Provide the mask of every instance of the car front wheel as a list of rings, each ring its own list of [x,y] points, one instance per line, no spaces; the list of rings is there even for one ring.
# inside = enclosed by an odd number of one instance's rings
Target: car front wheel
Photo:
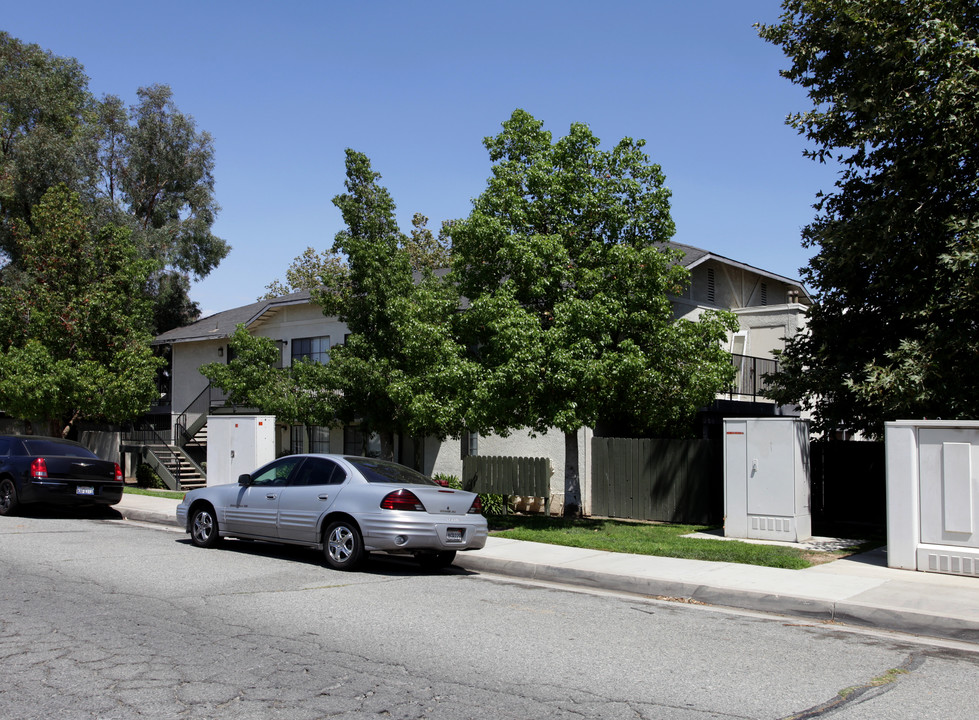
[[[16,489],[12,481],[8,479],[5,479],[0,482],[0,516],[10,515],[14,513],[19,504],[17,497]]]
[[[217,545],[219,541],[218,524],[213,509],[208,506],[198,508],[193,511],[191,523],[191,539],[194,545],[203,548],[211,548]]]
[[[325,533],[324,542],[324,553],[327,564],[334,569],[341,570],[352,570],[360,564],[364,557],[363,541],[359,530],[353,523],[346,521],[337,521],[329,525]]]

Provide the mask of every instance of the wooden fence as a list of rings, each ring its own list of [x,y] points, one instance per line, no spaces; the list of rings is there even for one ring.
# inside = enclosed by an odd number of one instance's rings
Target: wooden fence
[[[473,492],[491,494],[518,495],[526,497],[541,497],[545,499],[545,512],[549,515],[551,466],[549,458],[502,457],[494,456],[470,456],[463,459],[463,489]]]
[[[722,521],[723,507],[723,471],[720,448],[709,440],[622,439],[597,437],[592,439],[592,515],[609,517],[696,524],[718,523]]]

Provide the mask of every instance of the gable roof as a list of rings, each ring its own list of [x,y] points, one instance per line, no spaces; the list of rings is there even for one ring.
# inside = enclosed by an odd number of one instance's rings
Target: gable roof
[[[706,250],[683,244],[670,241],[666,244],[671,248],[683,252],[684,256],[680,262],[686,268],[691,269],[712,260],[740,269],[745,270],[766,278],[784,283],[788,285],[798,287],[805,298],[812,302],[812,298],[800,280],[786,277],[726,257]]]
[[[270,299],[258,301],[254,303],[214,314],[201,319],[189,325],[168,331],[157,336],[152,343],[153,345],[223,339],[231,336],[239,324],[250,326],[259,321],[265,322],[285,306],[307,304],[311,302],[311,295],[309,291],[301,291]]]
[[[224,339],[231,336],[240,323],[248,327],[265,322],[275,316],[284,306],[312,303],[311,293],[307,290],[253,303],[214,314],[183,327],[173,329],[157,336],[152,344],[156,345]],[[683,253],[680,263],[686,268],[691,269],[709,260],[713,260],[755,273],[761,276],[796,286],[811,300],[809,294],[800,281],[777,275],[696,247],[670,241],[665,245]],[[447,273],[448,269],[440,269],[434,274],[441,276]],[[422,273],[414,273],[415,283],[420,281]],[[463,299],[464,306],[469,303]]]

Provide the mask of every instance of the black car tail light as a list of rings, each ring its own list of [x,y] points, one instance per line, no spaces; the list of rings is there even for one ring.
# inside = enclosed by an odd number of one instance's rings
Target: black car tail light
[[[46,479],[48,476],[46,462],[44,458],[35,458],[32,462],[30,468],[31,477],[37,479]]]
[[[468,514],[481,514],[482,510],[481,501],[479,495],[477,495],[468,511],[467,510]]]
[[[383,498],[380,504],[381,509],[413,511],[425,511],[425,507],[414,493],[405,489],[400,489],[390,493]]]
[[[115,481],[119,482],[123,482],[124,480],[121,468],[118,463],[114,463],[114,477]]]

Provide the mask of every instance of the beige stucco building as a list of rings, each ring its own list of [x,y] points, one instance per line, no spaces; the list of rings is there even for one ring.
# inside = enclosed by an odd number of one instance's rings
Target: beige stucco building
[[[222,393],[210,387],[198,368],[208,363],[229,361],[229,337],[241,323],[253,334],[274,339],[280,347],[282,367],[302,356],[327,363],[330,347],[343,342],[347,327],[336,318],[325,316],[305,291],[221,312],[156,337],[155,344],[169,359],[167,374],[161,385],[161,402],[151,415],[162,434],[179,441],[204,436],[207,413],[230,412]],[[794,336],[802,326],[806,309],[812,300],[800,283],[696,248],[675,244],[685,254],[682,263],[690,269],[692,281],[686,293],[673,299],[676,316],[693,319],[709,308],[732,310],[738,317],[742,328],[728,339],[728,347],[744,373],[756,373],[755,361],[773,362],[773,352],[784,347],[784,338]],[[425,439],[422,470],[428,474],[442,473],[462,477],[462,458],[468,454],[549,458],[553,470],[551,508],[560,509],[564,491],[564,435],[557,430],[543,434],[516,432],[507,437],[469,437],[441,442],[434,438]],[[305,429],[280,425],[277,430],[278,452],[335,452],[360,454],[364,441],[356,427],[316,428],[311,448]],[[585,513],[589,511],[591,429],[583,428],[578,439],[581,487]],[[413,439],[396,439],[395,458],[410,464],[414,454]],[[731,395],[745,399],[744,392]],[[756,400],[754,388],[749,399]]]

